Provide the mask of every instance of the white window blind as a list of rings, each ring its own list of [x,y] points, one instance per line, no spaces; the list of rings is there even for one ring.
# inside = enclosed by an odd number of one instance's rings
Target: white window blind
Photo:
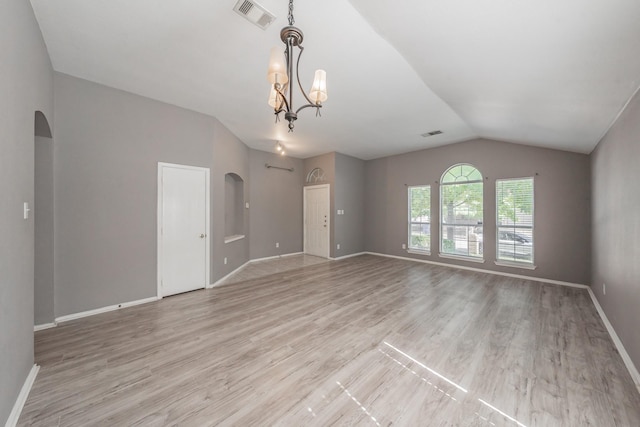
[[[497,260],[522,263],[533,264],[534,256],[534,241],[533,237],[534,221],[534,178],[520,178],[518,179],[504,179],[496,181],[497,241]]]
[[[431,214],[430,209],[431,205],[430,186],[414,186],[408,187],[408,220],[409,224],[408,237],[408,249],[425,252],[430,252],[430,244],[431,234],[430,223]]]
[[[483,212],[483,176],[474,166],[467,164],[459,164],[451,167],[442,176],[440,188],[440,209],[441,231],[440,248],[441,254],[483,259],[483,236],[482,232]]]

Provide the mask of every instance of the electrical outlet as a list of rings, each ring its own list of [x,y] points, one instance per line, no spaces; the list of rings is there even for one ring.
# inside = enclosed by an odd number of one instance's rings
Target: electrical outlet
[[[277,247],[275,248],[279,248],[279,242],[276,242],[275,246]]]
[[[341,249],[340,248],[340,244],[338,242],[337,246],[337,250]]]
[[[406,249],[407,245],[406,247],[406,244],[403,243],[402,245],[402,249]]]
[[[603,295],[606,295],[606,285],[604,282],[602,286]]]
[[[227,261],[227,257],[224,257],[224,263],[226,266],[228,259]]]

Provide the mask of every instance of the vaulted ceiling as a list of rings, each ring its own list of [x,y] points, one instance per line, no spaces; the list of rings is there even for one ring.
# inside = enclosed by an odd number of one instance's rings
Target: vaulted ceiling
[[[265,76],[271,46],[282,46],[278,32],[287,24],[288,0],[257,0],[277,18],[265,31],[232,11],[237,0],[31,0],[55,70],[216,117],[249,147],[272,152],[276,140],[282,141],[291,155],[302,158],[335,150],[364,160],[481,137],[584,153],[591,152],[640,85],[640,2],[636,0],[348,0],[295,0],[295,23],[304,33],[304,52],[300,64],[300,79],[308,91],[316,68],[327,70],[329,98],[317,118],[312,109],[301,110],[294,132],[288,134],[285,120],[275,124],[273,111],[267,104],[269,86]],[[439,129],[444,133],[426,138],[421,134]]]

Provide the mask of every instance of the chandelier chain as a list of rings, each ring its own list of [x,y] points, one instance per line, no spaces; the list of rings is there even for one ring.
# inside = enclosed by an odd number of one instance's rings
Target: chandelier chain
[[[293,4],[293,0],[290,0],[289,3],[288,17],[288,21],[290,26],[293,26],[295,22],[293,14],[293,8],[294,8]]]

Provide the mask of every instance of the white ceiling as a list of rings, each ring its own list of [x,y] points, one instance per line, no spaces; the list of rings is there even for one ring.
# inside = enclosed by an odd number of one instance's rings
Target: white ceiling
[[[315,68],[327,70],[329,97],[317,119],[312,108],[301,111],[293,133],[287,133],[286,120],[275,125],[273,111],[267,104],[269,86],[265,76],[271,46],[282,46],[278,33],[287,22],[288,0],[261,0],[257,2],[278,17],[265,32],[232,11],[237,0],[31,0],[55,70],[102,84],[215,116],[248,146],[272,152],[276,140],[283,141],[290,155],[303,158],[335,150],[364,160],[481,137],[585,153],[592,150],[640,85],[640,2],[636,0],[349,0],[295,1],[296,25],[305,33],[300,75],[304,89],[309,89]],[[420,134],[439,129],[444,134],[423,139]]]

